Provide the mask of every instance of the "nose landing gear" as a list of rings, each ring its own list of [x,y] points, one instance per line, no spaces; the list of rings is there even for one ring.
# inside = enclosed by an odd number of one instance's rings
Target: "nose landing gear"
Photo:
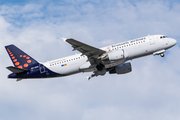
[[[164,53],[161,53],[160,56],[163,57],[164,57]]]
[[[160,55],[162,57],[166,56],[163,54],[165,53],[165,49],[162,50],[158,51],[157,51],[152,54],[155,55]]]
[[[87,78],[89,81],[92,77],[97,76],[99,75],[95,72],[93,72],[93,74],[89,77],[87,77]]]

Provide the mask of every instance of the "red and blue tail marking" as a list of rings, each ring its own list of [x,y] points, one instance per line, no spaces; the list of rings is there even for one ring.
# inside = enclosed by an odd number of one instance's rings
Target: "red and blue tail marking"
[[[10,73],[12,74],[8,75],[8,78],[19,78],[16,80],[20,81],[19,80],[27,78],[43,78],[56,77],[61,76],[61,75],[50,70],[42,64],[38,63],[37,61],[27,54],[18,48],[14,45],[9,45],[5,47],[15,67],[11,66],[7,67],[7,69],[14,73]],[[43,73],[42,71],[43,69]]]
[[[5,46],[6,49],[9,55],[9,56],[11,59],[15,67],[22,69],[28,69],[33,66],[38,64],[38,62],[30,56],[18,48],[14,45],[7,45],[9,46]]]

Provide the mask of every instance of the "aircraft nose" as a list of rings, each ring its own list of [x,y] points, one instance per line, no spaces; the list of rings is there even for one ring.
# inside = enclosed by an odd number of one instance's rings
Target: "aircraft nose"
[[[176,45],[177,41],[174,39],[171,40],[171,41],[173,45]]]

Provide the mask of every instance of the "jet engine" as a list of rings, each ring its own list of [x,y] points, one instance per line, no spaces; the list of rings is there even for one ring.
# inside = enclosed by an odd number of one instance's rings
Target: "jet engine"
[[[97,69],[96,74],[98,75],[102,75],[102,76],[106,74],[106,69],[104,65],[100,63],[100,64],[97,65],[96,68]]]
[[[111,74],[116,74],[114,73],[120,74],[124,74],[128,73],[132,71],[131,64],[130,62],[126,62],[128,63],[124,63],[116,66],[111,70],[108,72]]]

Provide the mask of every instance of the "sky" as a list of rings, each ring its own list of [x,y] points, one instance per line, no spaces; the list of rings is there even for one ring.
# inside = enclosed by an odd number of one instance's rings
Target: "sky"
[[[157,120],[161,119],[166,120],[180,120],[180,67],[179,63],[180,59],[180,36],[179,32],[180,24],[180,4],[179,0],[144,0],[101,0],[97,1],[77,0],[51,0],[27,0],[7,0],[5,1],[0,1],[0,68],[1,75],[0,84],[0,120],[50,120],[55,119],[72,120],[120,120]],[[11,73],[5,67],[13,65],[3,46],[14,44],[34,58],[38,61],[44,62],[79,53],[76,51],[72,51],[72,47],[61,39],[62,37],[75,39],[98,48],[148,35],[161,34],[166,35],[177,40],[177,45],[166,51],[164,58],[152,55],[130,61],[132,65],[132,72],[124,75],[109,75],[108,73],[104,76],[94,77],[89,81],[85,78],[93,73],[80,73],[75,75],[64,77],[43,79],[25,80],[18,82],[13,79],[8,79],[7,75]]]

